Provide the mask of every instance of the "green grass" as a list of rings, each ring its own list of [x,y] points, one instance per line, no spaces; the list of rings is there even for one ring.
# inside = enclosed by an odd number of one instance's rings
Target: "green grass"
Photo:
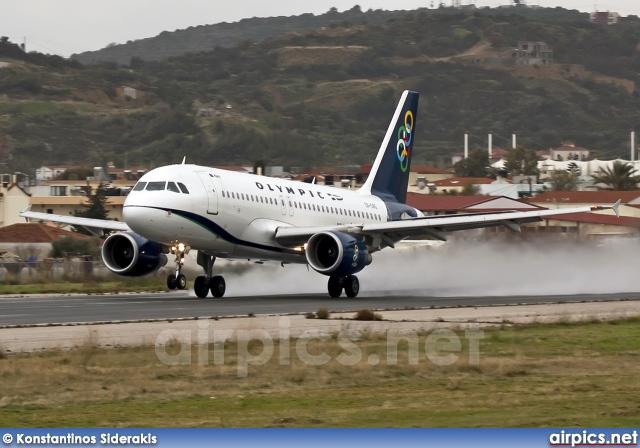
[[[23,284],[16,281],[7,281],[0,284],[0,295],[19,294],[39,294],[58,293],[62,294],[77,293],[106,293],[129,292],[166,291],[166,280],[163,278],[152,277],[138,278],[132,278],[121,277],[112,280],[108,280],[93,278],[86,279],[58,280],[53,280],[42,278],[30,283]]]
[[[381,361],[376,367],[363,361],[353,366],[342,365],[335,360],[344,351],[334,340],[309,342],[309,353],[324,351],[333,359],[320,367],[302,364],[295,355],[295,342],[291,343],[291,366],[277,363],[278,345],[271,361],[261,366],[250,366],[248,377],[238,378],[235,343],[225,344],[225,365],[189,365],[167,366],[158,361],[154,348],[98,349],[90,344],[75,351],[0,356],[0,420],[6,426],[183,426],[246,427],[289,426],[358,427],[399,426],[479,427],[492,426],[598,426],[621,427],[636,426],[640,418],[640,323],[636,318],[610,323],[592,322],[580,324],[535,325],[486,330],[480,345],[480,365],[470,365],[463,351],[458,362],[449,366],[438,366],[425,359],[423,335],[420,344],[420,363],[408,365],[406,347],[401,345],[398,365],[386,365],[386,339],[378,335],[365,335],[358,342],[365,361],[371,353],[379,354]],[[249,349],[260,352],[260,343]]]

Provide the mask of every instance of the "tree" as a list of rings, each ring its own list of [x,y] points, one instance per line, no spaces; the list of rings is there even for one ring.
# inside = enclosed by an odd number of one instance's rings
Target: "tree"
[[[551,191],[576,191],[578,182],[578,177],[576,174],[566,171],[558,171],[554,171],[551,175]]]
[[[579,176],[581,173],[580,167],[574,162],[572,160],[567,166],[566,171],[576,176]]]
[[[486,177],[489,171],[490,163],[487,150],[483,148],[477,148],[469,152],[468,158],[460,161],[454,165],[454,170],[457,177]]]
[[[72,237],[64,237],[52,242],[52,249],[50,253],[50,257],[55,258],[63,258],[71,256],[88,255],[95,259],[99,258],[101,245],[100,244],[100,240],[96,237],[88,239],[80,239]]]
[[[604,168],[602,174],[598,175],[592,175],[593,179],[596,184],[604,184],[608,187],[596,187],[600,190],[627,191],[638,190],[637,184],[640,182],[640,177],[635,174],[636,170],[632,165],[625,162],[615,161],[612,166]]]
[[[93,169],[88,167],[79,167],[77,168],[71,168],[66,170],[62,173],[56,177],[56,180],[83,180],[89,177],[94,175]]]
[[[466,181],[463,185],[463,187],[460,192],[461,195],[466,196],[472,196],[479,195],[481,191],[480,186],[476,185],[471,181]]]
[[[92,194],[88,191],[86,196],[88,203],[83,205],[83,210],[79,212],[76,212],[76,216],[86,218],[106,220],[108,213],[106,209],[106,205],[107,199],[105,186],[100,182],[94,194]],[[78,227],[74,226],[72,230],[87,235],[94,235],[83,227]]]
[[[513,175],[532,175],[539,176],[539,171],[537,167],[537,163],[539,159],[535,151],[526,148],[522,146],[517,146],[517,147],[508,152],[505,158],[505,168]]]

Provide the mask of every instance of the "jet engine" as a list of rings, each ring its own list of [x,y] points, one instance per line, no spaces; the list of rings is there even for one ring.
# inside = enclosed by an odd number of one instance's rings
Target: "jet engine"
[[[358,239],[350,235],[339,232],[328,231],[314,234],[308,241],[306,248],[306,257],[309,264],[314,270],[325,275],[336,276],[346,276],[354,274],[360,271],[367,265],[371,263],[372,259],[365,244]]]
[[[102,257],[104,262],[108,269],[119,275],[136,277],[145,275],[155,271],[167,263],[167,258],[160,245],[152,241],[148,240],[137,234],[132,232],[121,232],[109,236],[105,241],[102,247]]]

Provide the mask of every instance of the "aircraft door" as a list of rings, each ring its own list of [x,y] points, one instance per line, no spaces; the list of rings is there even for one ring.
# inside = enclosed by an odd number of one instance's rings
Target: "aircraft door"
[[[208,204],[207,207],[207,214],[218,214],[218,205],[217,188],[215,182],[213,178],[209,173],[205,172],[197,172],[198,175],[206,191]]]
[[[281,205],[281,209],[282,215],[287,215],[287,207],[283,196],[281,194],[279,197]]]
[[[290,196],[287,196],[287,200],[289,208],[289,215],[292,216],[294,215],[294,207],[291,199]]]

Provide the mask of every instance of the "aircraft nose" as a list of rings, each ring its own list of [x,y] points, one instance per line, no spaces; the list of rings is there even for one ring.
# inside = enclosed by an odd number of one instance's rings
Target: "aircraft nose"
[[[128,226],[132,229],[139,226],[143,219],[145,213],[143,208],[138,206],[134,204],[129,204],[125,203],[123,210],[123,217]]]

